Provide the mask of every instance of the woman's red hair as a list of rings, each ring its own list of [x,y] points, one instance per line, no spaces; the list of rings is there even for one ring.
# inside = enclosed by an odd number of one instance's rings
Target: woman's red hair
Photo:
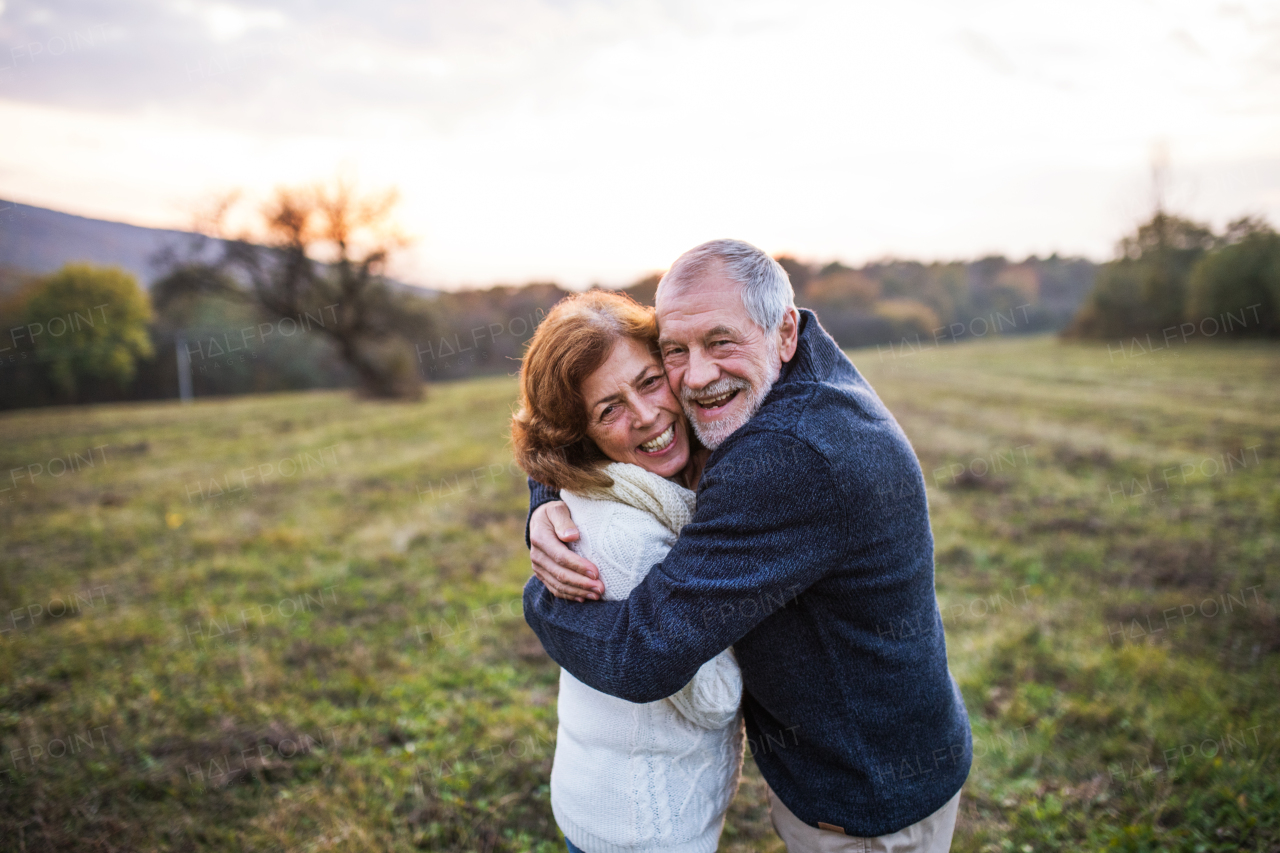
[[[530,477],[557,490],[587,491],[612,485],[611,479],[600,470],[609,461],[586,434],[588,415],[581,391],[584,381],[602,365],[616,344],[623,337],[639,341],[657,356],[657,328],[654,310],[621,293],[597,290],[568,297],[557,304],[540,324],[527,347],[520,372],[520,406],[512,421],[512,437],[515,460]]]

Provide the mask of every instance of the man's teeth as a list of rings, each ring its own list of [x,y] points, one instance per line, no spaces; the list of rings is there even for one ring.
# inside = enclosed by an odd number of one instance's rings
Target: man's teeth
[[[725,402],[735,393],[737,389],[733,389],[719,396],[713,398],[698,400],[698,404],[704,408],[714,408],[720,406]]]
[[[651,440],[640,445],[641,449],[648,452],[654,452],[662,450],[669,446],[674,439],[675,435],[675,427],[673,422],[663,433]]]

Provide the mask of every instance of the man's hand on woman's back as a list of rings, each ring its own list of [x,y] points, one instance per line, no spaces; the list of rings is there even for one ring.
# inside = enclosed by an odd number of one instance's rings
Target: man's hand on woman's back
[[[597,567],[571,550],[565,543],[577,541],[580,536],[564,501],[553,501],[541,505],[534,510],[530,519],[529,529],[532,569],[534,574],[555,597],[581,602],[587,599],[598,600],[604,591]]]

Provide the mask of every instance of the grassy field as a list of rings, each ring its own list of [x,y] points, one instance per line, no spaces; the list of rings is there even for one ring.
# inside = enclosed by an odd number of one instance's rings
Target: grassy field
[[[505,440],[515,383],[511,377],[435,386],[421,405],[378,404],[329,393],[8,413],[0,425],[0,848],[12,850],[562,850],[548,802],[558,672],[521,619],[519,596],[528,566],[522,535],[526,491]],[[950,661],[974,722],[975,750],[954,851],[1117,850],[1280,851],[1280,629],[1276,609],[1280,522],[1280,346],[1185,347],[1152,354],[1036,338],[852,353],[914,442],[926,476],[937,548],[937,588],[948,635]],[[720,847],[727,851],[781,851],[765,811],[762,782],[750,759]]]

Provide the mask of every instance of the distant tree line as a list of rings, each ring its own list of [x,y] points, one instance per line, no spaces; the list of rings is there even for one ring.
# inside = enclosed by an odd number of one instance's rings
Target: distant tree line
[[[337,327],[345,315],[341,293],[297,303],[294,311],[266,309],[225,282],[199,282],[199,278],[224,275],[219,269],[181,265],[146,292],[132,275],[118,268],[73,264],[48,277],[0,268],[0,409],[60,404],[177,398],[179,394],[179,351],[185,354],[195,397],[327,388],[349,388],[358,393],[413,399],[423,382],[516,371],[525,345],[543,316],[570,291],[545,283],[428,295],[388,286],[379,295],[390,331],[381,330],[358,337],[358,346],[382,358],[388,382],[376,389],[345,356]]]
[[[44,278],[0,270],[0,408],[178,397],[180,350],[186,354],[195,397],[319,388],[350,388],[367,395],[414,398],[420,383],[488,374],[515,374],[527,340],[546,313],[570,291],[548,282],[428,295],[393,285],[381,275],[386,243],[369,242],[357,253],[349,237],[334,248],[332,219],[321,191],[277,197],[267,209],[270,226],[263,241],[227,240],[212,254],[207,244],[179,247],[158,260],[168,272],[147,292],[122,270],[75,265]],[[966,263],[875,262],[856,269],[839,263],[811,264],[789,257],[778,258],[792,279],[799,305],[815,309],[822,323],[844,347],[931,345],[993,334],[1016,334],[1062,329],[1093,285],[1094,265],[1086,260],[1053,256],[1015,262],[997,256]],[[660,275],[651,274],[623,290],[651,306]],[[322,242],[330,249],[323,261],[314,259]]]
[[[155,260],[164,273],[147,292],[125,271],[74,263],[46,277],[0,268],[0,408],[177,397],[181,363],[187,362],[195,397],[317,388],[351,388],[366,396],[416,400],[424,382],[516,372],[523,349],[546,312],[570,292],[550,282],[447,293],[421,291],[386,278],[386,260],[403,243],[389,222],[395,195],[361,197],[340,184],[280,189],[255,212],[257,229],[230,236],[223,225],[234,200],[218,205],[190,246],[174,246]],[[993,335],[1061,331],[1067,338],[1114,339],[1140,335],[1263,336],[1280,336],[1280,236],[1262,219],[1242,217],[1217,234],[1206,225],[1159,210],[1119,243],[1115,260],[1099,266],[1085,259],[1058,256],[929,263],[891,259],[851,267],[838,262],[817,264],[781,255],[800,305],[814,310],[825,328],[845,347],[913,348]],[[651,306],[660,274],[651,274],[623,290]]]
[[[1208,226],[1160,210],[1118,244],[1116,259],[1099,267],[1096,286],[1063,334],[1070,339],[1125,339],[1138,336],[1153,336],[1162,343],[1192,334],[1203,337],[1274,337],[1280,334],[1280,236],[1262,218],[1246,217],[1232,221],[1222,233],[1216,233]]]
[[[203,296],[160,312],[132,275],[117,268],[72,264],[50,276],[40,277],[10,270],[0,271],[0,408],[173,398],[178,396],[177,349],[180,341],[189,354],[195,396],[203,396],[353,385],[353,378],[330,348],[295,322],[263,329],[264,317],[250,306],[214,296]]]
[[[456,379],[479,374],[515,374],[525,346],[539,322],[554,305],[571,293],[553,283],[536,282],[520,287],[502,286],[479,290],[469,290],[440,294],[431,301],[435,332],[414,342],[414,355],[422,376],[428,380]]]
[[[997,255],[970,262],[924,263],[902,260],[872,262],[856,269],[834,262],[818,268],[789,257],[778,258],[791,277],[798,305],[813,309],[824,326],[840,344],[846,348],[872,345],[927,346],[996,334],[1024,334],[1061,329],[1093,286],[1095,267],[1089,260],[1054,256],[1042,259],[1035,256],[1016,262]]]

